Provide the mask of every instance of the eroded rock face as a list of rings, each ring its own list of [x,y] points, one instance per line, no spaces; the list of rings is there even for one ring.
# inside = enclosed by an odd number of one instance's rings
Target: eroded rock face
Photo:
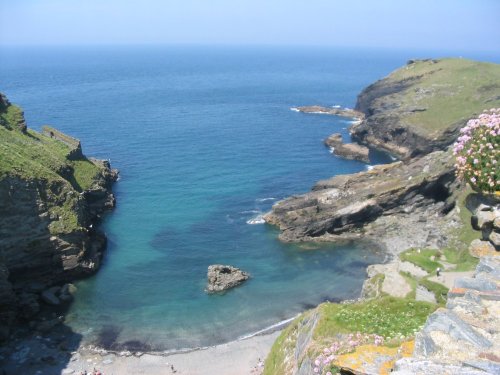
[[[286,199],[275,204],[270,212],[263,217],[267,223],[279,226],[282,231],[280,239],[289,242],[319,240],[338,240],[360,238],[359,234],[367,225],[376,220],[401,215],[413,217],[418,221],[418,216],[432,208],[436,214],[449,212],[454,206],[454,200],[451,196],[451,188],[455,180],[453,165],[453,158],[450,152],[435,152],[424,157],[407,162],[399,162],[375,167],[370,171],[349,175],[340,175],[316,184],[312,192]]]
[[[26,134],[24,117],[20,108],[12,105],[0,94],[0,128],[4,135],[1,159],[10,153],[17,155],[1,166],[0,173],[0,341],[8,332],[10,326],[16,322],[25,322],[35,317],[42,306],[58,305],[71,299],[71,292],[60,294],[57,285],[93,274],[98,270],[106,241],[106,236],[95,227],[103,213],[114,206],[115,199],[110,189],[118,176],[118,172],[110,168],[109,162],[85,158],[82,154],[76,155],[70,151],[66,157],[56,154],[52,147],[36,148],[46,140],[35,132]],[[75,158],[93,164],[94,174],[89,176],[88,185],[80,186],[73,174],[75,165],[68,162]],[[22,164],[23,160],[31,158],[35,152],[39,152],[41,162],[30,170],[29,163]],[[22,141],[26,150],[33,152],[22,154],[16,147]],[[44,165],[43,158],[54,158],[54,165]],[[9,110],[9,116],[4,116]]]
[[[362,161],[367,163],[370,161],[369,156],[369,150],[367,147],[353,143],[349,143],[347,144],[343,143],[341,134],[335,133],[328,137],[325,141],[325,145],[333,149],[333,153],[338,156],[342,157],[349,160],[357,160]]]
[[[250,278],[250,274],[238,268],[232,266],[226,265],[219,265],[212,265],[208,267],[208,272],[207,274],[208,282],[206,290],[209,293],[221,292],[235,287],[241,284]]]

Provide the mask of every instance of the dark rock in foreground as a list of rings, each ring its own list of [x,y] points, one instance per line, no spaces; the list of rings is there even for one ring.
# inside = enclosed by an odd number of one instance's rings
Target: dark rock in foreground
[[[341,134],[335,133],[328,137],[325,141],[325,145],[333,149],[333,153],[338,156],[342,157],[349,160],[357,160],[369,163],[369,150],[367,147],[352,143],[347,144],[343,143]]]
[[[206,288],[206,292],[211,293],[220,292],[237,286],[249,279],[250,275],[246,272],[243,271],[238,268],[227,265],[212,265],[208,267],[207,279],[208,277],[208,283]]]

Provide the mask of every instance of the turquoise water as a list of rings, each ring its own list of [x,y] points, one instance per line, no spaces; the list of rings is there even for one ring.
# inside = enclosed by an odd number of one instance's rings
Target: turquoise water
[[[173,47],[154,48],[16,49],[3,50],[0,60],[0,88],[14,102],[23,106],[29,125],[36,129],[47,123],[81,139],[85,154],[108,159],[122,174],[115,188],[118,205],[101,225],[110,240],[102,268],[96,276],[77,283],[79,293],[68,315],[68,324],[88,341],[99,340],[105,346],[127,343],[129,347],[169,349],[213,344],[228,341],[270,326],[322,301],[356,297],[360,290],[367,265],[381,260],[383,256],[376,249],[350,246],[284,244],[278,241],[276,229],[263,224],[249,225],[248,221],[269,210],[276,200],[309,190],[315,181],[337,174],[364,171],[366,164],[334,158],[322,144],[323,139],[336,131],[347,137],[348,120],[322,115],[305,115],[291,111],[290,107],[307,104],[354,106],[357,94],[366,85],[405,63],[409,53],[342,50],[305,49]],[[207,266],[214,263],[232,264],[252,273],[252,280],[223,295],[207,295],[204,291]],[[372,163],[384,162],[384,156],[372,154]]]

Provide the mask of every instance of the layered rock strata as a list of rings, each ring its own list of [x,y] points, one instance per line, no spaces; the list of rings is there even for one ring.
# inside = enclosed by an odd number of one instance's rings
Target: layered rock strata
[[[115,206],[115,199],[111,191],[112,184],[117,178],[117,171],[112,169],[107,161],[86,158],[81,152],[80,142],[51,128],[54,136],[46,136],[26,128],[22,111],[2,96],[0,107],[0,215],[0,338],[7,338],[9,327],[17,321],[23,321],[35,318],[42,304],[49,304],[47,288],[93,274],[98,270],[106,242],[106,236],[96,227],[102,214]],[[60,136],[72,141],[70,145],[61,141]]]
[[[387,226],[382,223],[388,220],[393,221],[395,217],[404,217],[411,221],[426,223],[427,218],[431,219],[432,214],[444,215],[451,211],[454,206],[453,187],[455,180],[452,153],[439,151],[405,163],[401,161],[386,165],[375,166],[372,170],[351,175],[341,175],[316,183],[312,192],[288,198],[275,204],[270,212],[264,216],[266,222],[278,226],[281,230],[280,239],[287,242],[324,240],[335,241],[372,237],[380,239],[385,235]]]

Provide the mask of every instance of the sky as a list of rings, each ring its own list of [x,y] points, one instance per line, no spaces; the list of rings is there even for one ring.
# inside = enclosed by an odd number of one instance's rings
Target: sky
[[[266,0],[12,0],[0,0],[0,45],[33,45],[164,44],[295,45],[354,47],[433,49],[473,51],[500,51],[500,0]]]

